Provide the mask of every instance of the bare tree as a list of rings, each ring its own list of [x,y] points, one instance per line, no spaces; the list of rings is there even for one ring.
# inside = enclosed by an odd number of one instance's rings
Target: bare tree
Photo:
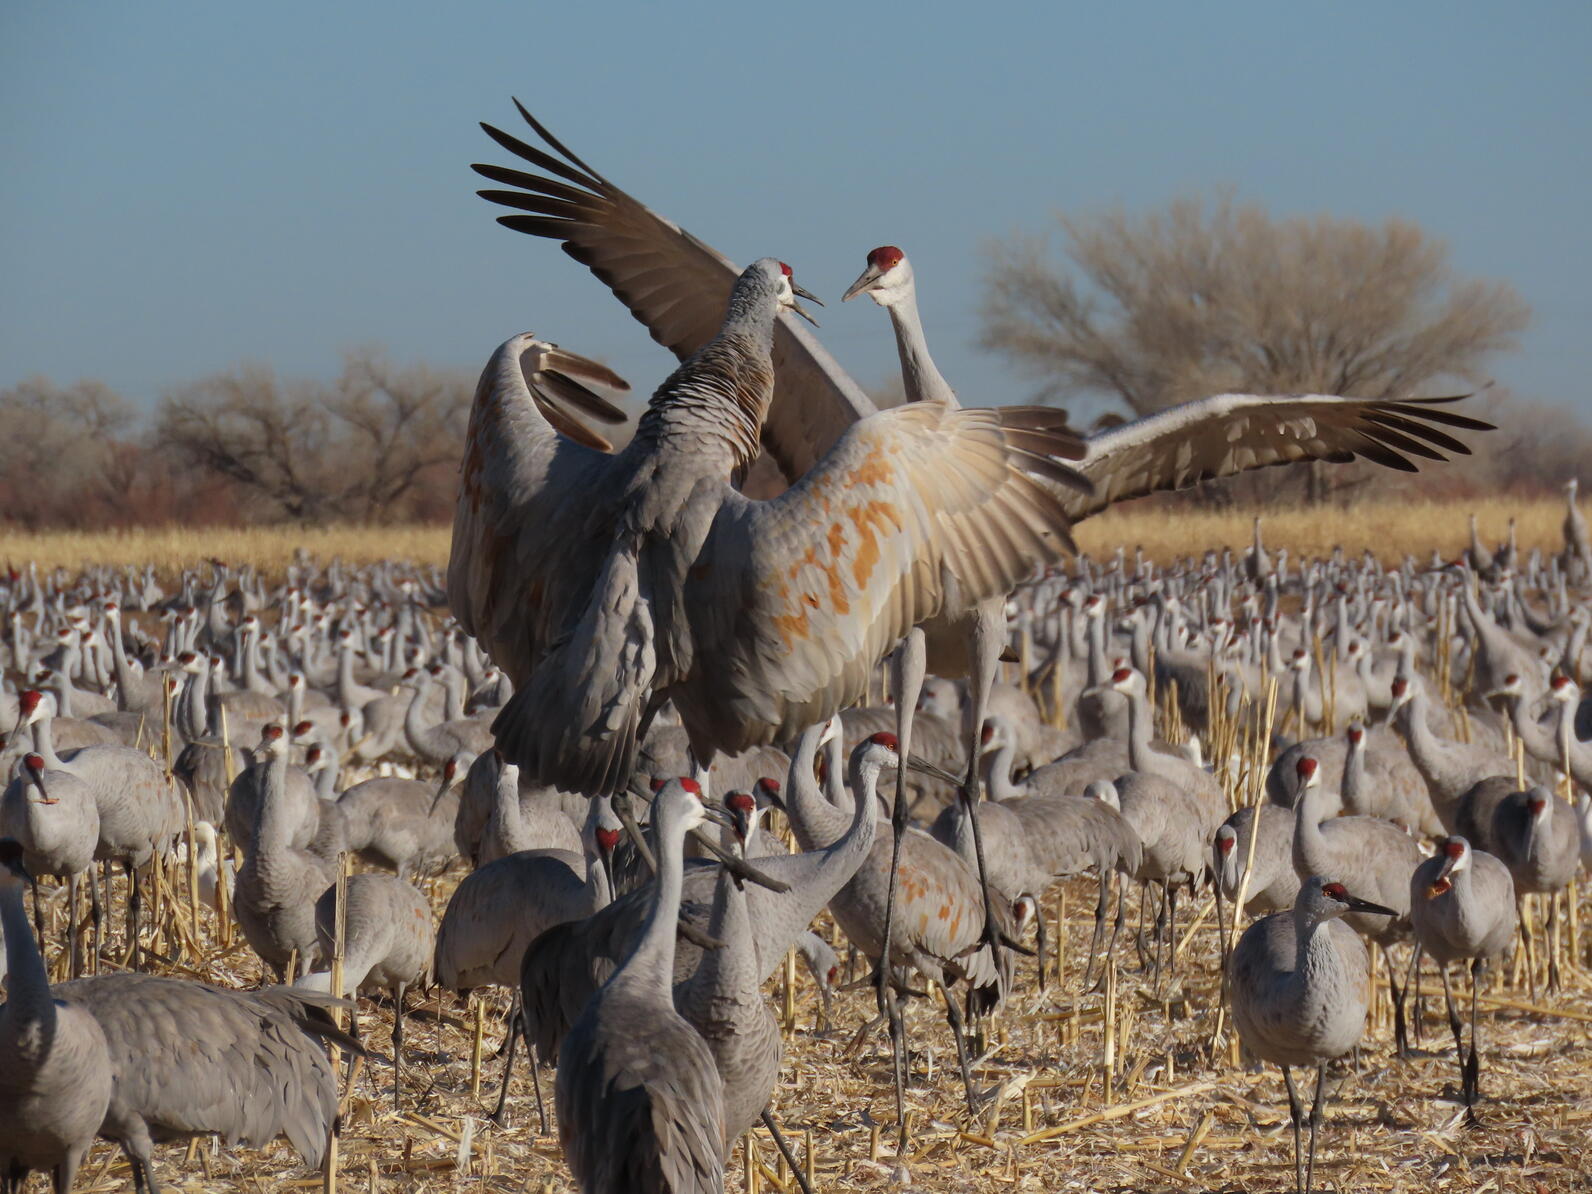
[[[1044,237],[1020,236],[990,245],[982,344],[1007,355],[1046,386],[1046,396],[1085,394],[1140,415],[1204,395],[1232,390],[1333,393],[1365,397],[1405,397],[1439,380],[1477,382],[1489,355],[1511,347],[1528,321],[1528,307],[1507,283],[1454,278],[1445,246],[1408,221],[1390,220],[1379,227],[1324,216],[1275,220],[1262,210],[1223,199],[1210,208],[1195,200],[1178,200],[1163,211],[1136,218],[1119,209],[1089,218],[1060,217],[1071,267],[1054,265]]]
[[[469,379],[420,365],[396,369],[378,350],[365,349],[348,354],[341,377],[331,386],[308,382],[284,383],[268,368],[251,364],[192,384],[165,399],[157,428],[157,439],[179,457],[237,484],[269,512],[305,521],[340,519],[375,521],[417,516],[435,517],[451,503],[451,466],[457,462],[471,394]]]
[[[135,481],[141,448],[131,441],[136,419],[135,411],[127,401],[99,381],[87,380],[63,387],[43,377],[34,377],[0,393],[0,442],[7,446],[0,454],[0,518],[31,530],[43,526],[82,526],[121,523],[126,488]]]

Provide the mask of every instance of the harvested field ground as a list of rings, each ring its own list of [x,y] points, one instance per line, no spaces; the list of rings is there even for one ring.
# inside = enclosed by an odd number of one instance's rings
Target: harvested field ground
[[[1128,504],[1084,522],[1075,533],[1080,550],[1098,557],[1138,546],[1158,562],[1225,546],[1239,552],[1250,544],[1252,517],[1262,513],[1267,548],[1287,548],[1293,556],[1326,554],[1339,546],[1351,554],[1370,549],[1386,564],[1411,553],[1424,560],[1435,549],[1450,559],[1468,543],[1467,515],[1476,513],[1483,538],[1490,543],[1503,540],[1509,518],[1515,518],[1521,548],[1561,549],[1562,499],[1494,497],[1473,500],[1437,501],[1414,498],[1409,502],[1384,502],[1347,507],[1211,510],[1164,505],[1152,499]],[[213,558],[234,564],[252,564],[276,576],[300,549],[323,559],[336,556],[354,565],[388,559],[445,565],[451,528],[439,525],[359,527],[163,528],[105,532],[6,533],[0,537],[0,563],[34,561],[43,567],[79,568],[87,564],[154,565],[165,574]]]
[[[873,1010],[870,991],[837,995],[833,1033],[817,1031],[817,998],[804,969],[796,970],[793,1023],[775,1109],[800,1158],[810,1157],[817,1190],[1010,1191],[1291,1190],[1292,1138],[1280,1074],[1247,1070],[1236,1056],[1230,1026],[1220,1036],[1218,943],[1211,900],[1203,896],[1184,917],[1178,973],[1155,990],[1127,938],[1118,945],[1115,989],[1084,994],[1079,982],[1092,928],[1093,883],[1085,879],[1053,888],[1047,917],[1063,902],[1059,975],[1040,993],[1033,959],[1022,959],[1017,993],[998,1017],[974,1076],[997,1095],[973,1122],[965,1115],[951,1037],[933,1000],[915,1000],[910,1008],[912,1149],[898,1161],[887,1040],[877,1032],[850,1055],[846,1045]],[[1317,1188],[1339,1191],[1584,1191],[1592,1188],[1592,910],[1581,898],[1576,929],[1566,932],[1561,987],[1531,996],[1527,983],[1496,975],[1483,997],[1481,1125],[1466,1129],[1456,1100],[1457,1068],[1435,975],[1427,968],[1422,1039],[1413,1060],[1394,1060],[1386,999],[1380,1001],[1358,1065],[1337,1069],[1317,1159]],[[337,1187],[349,1191],[572,1191],[555,1136],[537,1133],[535,1104],[524,1069],[515,1076],[507,1128],[490,1123],[508,995],[490,993],[485,1004],[480,1090],[472,1090],[475,1008],[432,992],[410,1020],[402,1112],[391,1109],[390,1008],[363,1003],[358,1025],[372,1055],[347,1094]],[[165,570],[212,556],[280,572],[298,548],[355,562],[391,557],[443,563],[449,532],[424,528],[8,536],[0,558],[49,566],[151,561]],[[1560,501],[1493,502],[1268,513],[1266,542],[1302,554],[1373,548],[1385,562],[1409,553],[1454,555],[1467,541],[1465,515],[1474,509],[1490,542],[1517,516],[1522,548],[1559,548]],[[157,970],[242,987],[263,982],[261,967],[245,945],[190,894],[188,871],[179,864],[155,911]],[[167,1145],[157,1151],[161,1179],[178,1191],[274,1191],[323,1187],[283,1141],[262,1149]],[[1198,548],[1247,545],[1251,514],[1144,510],[1097,518],[1081,528],[1080,546],[1098,555],[1137,543],[1161,560]],[[753,1135],[751,1179],[742,1152],[730,1166],[728,1190],[795,1190],[765,1132]],[[130,1168],[117,1151],[99,1143],[78,1178],[81,1191],[131,1191]],[[428,882],[438,917],[463,870]],[[63,941],[64,900],[47,898],[51,943]],[[784,1001],[783,977],[768,988],[776,1010]],[[53,949],[52,975],[64,978],[65,960]],[[550,1104],[552,1072],[542,1072]]]
[[[925,1000],[914,1000],[907,1020],[915,1051],[908,1097],[914,1138],[908,1158],[896,1160],[887,1041],[877,1032],[850,1058],[845,1047],[872,1010],[870,991],[837,995],[833,1033],[817,1032],[818,1003],[805,970],[800,969],[776,1110],[801,1159],[811,1146],[817,1190],[1018,1191],[1291,1190],[1291,1134],[1280,1074],[1248,1072],[1234,1059],[1230,1032],[1211,1053],[1218,1001],[1217,938],[1209,899],[1199,900],[1177,974],[1158,995],[1138,966],[1130,941],[1119,942],[1109,1081],[1103,1063],[1107,995],[1079,991],[1092,923],[1093,882],[1083,879],[1053,889],[1050,912],[1065,893],[1064,972],[1039,994],[1033,960],[1024,960],[1018,994],[997,1018],[990,1047],[975,1067],[978,1085],[1001,1092],[975,1123],[967,1120],[946,1022]],[[1317,1188],[1341,1191],[1568,1191],[1589,1189],[1585,1151],[1592,1136],[1591,926],[1581,939],[1581,967],[1566,974],[1563,989],[1538,994],[1542,1011],[1527,1010],[1525,988],[1504,987],[1484,996],[1481,1128],[1465,1129],[1456,1099],[1456,1066],[1434,974],[1427,974],[1423,1041],[1410,1062],[1395,1061],[1384,999],[1358,1065],[1337,1070],[1317,1160]],[[408,1021],[403,1111],[391,1110],[390,1009],[363,1003],[358,1026],[372,1053],[347,1098],[339,1186],[350,1191],[572,1191],[555,1135],[540,1135],[526,1071],[517,1069],[507,1129],[490,1123],[507,995],[488,999],[480,1094],[470,1090],[474,1013],[447,994],[432,993]],[[303,1169],[282,1141],[263,1151],[202,1145],[185,1165],[180,1145],[158,1149],[162,1180],[187,1191],[267,1191],[318,1188],[322,1178]],[[212,910],[201,907],[196,932],[185,891],[162,915],[159,970],[246,987],[263,981],[260,965],[236,935],[223,947]],[[754,1145],[760,1180],[748,1188],[742,1151],[731,1165],[727,1189],[795,1190],[761,1129]],[[119,1153],[98,1143],[78,1180],[83,1191],[131,1190],[130,1170]],[[463,871],[430,883],[438,915]],[[784,996],[778,975],[768,989],[777,1010]],[[551,1071],[543,1071],[544,1095],[551,1101]]]

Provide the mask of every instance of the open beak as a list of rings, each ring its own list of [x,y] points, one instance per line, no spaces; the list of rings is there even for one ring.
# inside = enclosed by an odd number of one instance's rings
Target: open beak
[[[819,306],[824,306],[823,302],[810,292],[792,280],[791,287],[793,294],[797,297],[812,302]],[[795,314],[806,320],[815,327],[821,326],[813,315],[798,304],[792,303],[789,309]]]
[[[842,299],[843,303],[864,292],[881,277],[881,271],[875,266],[869,265],[864,271],[844,293]]]

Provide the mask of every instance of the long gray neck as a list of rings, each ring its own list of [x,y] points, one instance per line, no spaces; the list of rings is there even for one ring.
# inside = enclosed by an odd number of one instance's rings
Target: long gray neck
[[[788,775],[786,798],[786,808],[793,830],[803,850],[822,850],[839,840],[845,833],[850,819],[823,796],[814,777],[813,766],[817,752],[817,741],[805,736],[800,741]]]
[[[39,719],[33,725],[34,751],[44,759],[47,769],[53,770],[62,768],[63,764],[55,751],[53,740],[53,717],[47,716]]]
[[[1326,874],[1330,869],[1326,857],[1326,846],[1320,830],[1321,822],[1320,799],[1321,789],[1319,783],[1308,783],[1301,786],[1294,803],[1295,827],[1292,849],[1292,857],[1295,870],[1302,877],[1317,874]]]
[[[984,776],[988,799],[995,801],[1007,800],[1020,797],[1024,794],[1022,789],[1013,784],[1011,777],[1011,768],[1015,755],[1015,745],[1009,741],[1003,743],[995,750],[986,754],[984,762]]]
[[[616,971],[611,981],[615,985],[632,984],[648,988],[672,1005],[673,973],[677,926],[683,881],[683,850],[684,828],[671,819],[659,825],[655,843],[658,867],[654,898],[644,927],[634,951]]]
[[[887,306],[895,335],[901,367],[905,395],[908,401],[938,401],[954,406],[959,405],[954,391],[937,368],[930,354],[915,298],[915,287],[911,287]]]
[[[1295,906],[1293,913],[1296,936],[1295,970],[1288,980],[1292,983],[1312,984],[1317,975],[1333,973],[1336,961],[1328,933],[1323,931],[1326,920],[1318,916],[1315,910],[1301,899]]]
[[[43,1061],[53,1045],[56,1034],[56,1010],[43,960],[40,955],[25,911],[21,883],[7,880],[0,894],[0,928],[3,932],[8,973],[8,1001],[0,1010],[0,1049],[35,1065]]]

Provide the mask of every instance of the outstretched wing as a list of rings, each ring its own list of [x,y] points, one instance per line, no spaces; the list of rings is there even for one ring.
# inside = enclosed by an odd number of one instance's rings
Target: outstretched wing
[[[782,740],[857,700],[870,671],[910,628],[944,613],[967,613],[977,601],[1007,593],[1039,567],[1054,562],[1071,547],[1066,510],[1045,481],[1087,484],[1053,458],[1076,454],[1080,447],[1058,412],[1040,408],[960,409],[927,400],[884,411],[854,425],[819,465],[778,498],[759,503],[731,493],[715,522],[686,595],[698,658],[714,660],[711,670],[697,666],[673,695],[699,756],[705,747],[732,753],[761,742]]]
[[[472,169],[511,190],[482,190],[481,197],[523,213],[498,217],[500,223],[519,232],[560,240],[567,254],[588,267],[649,331],[655,340],[684,360],[714,337],[722,324],[730,289],[740,270],[717,251],[619,189],[566,148],[515,99],[520,114],[553,152],[549,154],[487,124],[481,126],[498,144],[544,174],[477,163]],[[777,380],[774,401],[763,431],[763,443],[789,479],[805,474],[851,424],[875,411],[873,403],[813,336],[792,316],[782,314],[776,322],[773,355]]]
[[[625,414],[587,388],[583,381],[618,391],[629,389],[625,381],[597,363],[524,333],[501,344],[482,372],[472,407],[461,468],[448,573],[449,604],[464,630],[477,638],[517,685],[523,685],[533,659],[538,607],[549,590],[539,573],[557,564],[559,540],[553,530],[571,509],[571,494],[601,493],[598,475],[611,465],[611,443],[582,423],[580,416],[621,423]]]
[[[1061,496],[1074,522],[1119,501],[1263,467],[1307,460],[1346,462],[1359,457],[1402,471],[1417,471],[1412,457],[1443,461],[1446,453],[1469,454],[1470,448],[1441,428],[1481,431],[1494,429],[1491,423],[1439,408],[1468,396],[1409,399],[1400,401],[1365,400],[1329,395],[1260,395],[1228,393],[1186,403],[1088,437],[1087,454],[1078,468],[1095,483],[1093,494],[1068,493]]]

